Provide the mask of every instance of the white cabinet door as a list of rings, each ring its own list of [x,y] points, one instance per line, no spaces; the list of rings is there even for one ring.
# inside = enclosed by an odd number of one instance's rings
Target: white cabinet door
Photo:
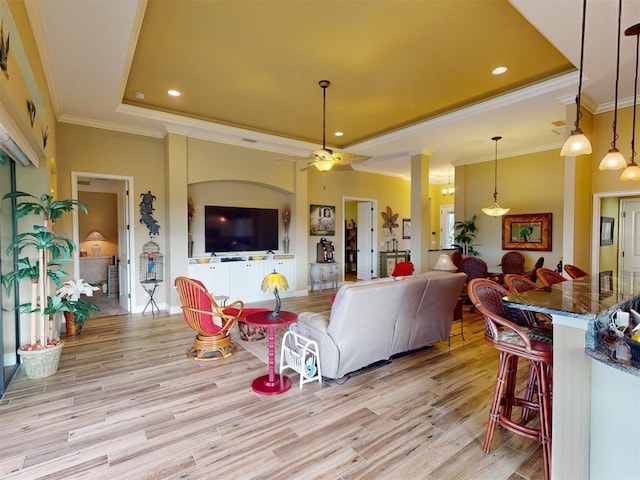
[[[209,290],[212,284],[212,276],[211,271],[210,264],[189,264],[188,269],[188,274],[189,278],[201,281],[205,286]]]
[[[275,271],[285,276],[288,282],[290,292],[294,292],[296,289],[296,269],[295,260],[291,259],[276,259],[264,261],[264,276]]]
[[[263,268],[264,261],[244,261],[240,262],[229,262],[233,264],[229,266],[229,290],[233,299],[239,299],[245,301],[256,301],[262,293],[261,290],[261,284],[264,277],[264,272]]]
[[[230,287],[229,273],[230,269],[228,263],[215,263],[211,265],[212,281],[212,285],[209,291],[215,296],[229,295]]]

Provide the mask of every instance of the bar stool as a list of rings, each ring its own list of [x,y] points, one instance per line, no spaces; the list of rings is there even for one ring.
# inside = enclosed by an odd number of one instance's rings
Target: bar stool
[[[508,290],[488,279],[474,279],[468,285],[469,295],[476,308],[482,313],[486,322],[485,343],[499,351],[499,370],[483,447],[484,453],[489,453],[495,428],[498,425],[519,435],[541,442],[542,446],[545,480],[550,479],[551,451],[551,421],[552,415],[551,392],[552,362],[553,355],[551,334],[549,330],[519,326],[508,318],[515,320],[519,317],[526,322],[526,319],[520,310],[507,307],[502,302],[502,298],[510,294]],[[529,360],[535,379],[536,402],[517,396],[515,391],[518,359]],[[527,426],[525,421],[517,422],[512,417],[514,408],[521,407],[524,416],[530,410],[539,411],[539,429]]]

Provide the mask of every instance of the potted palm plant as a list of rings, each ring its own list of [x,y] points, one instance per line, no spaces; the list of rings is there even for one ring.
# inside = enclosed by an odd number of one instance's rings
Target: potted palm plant
[[[91,311],[100,311],[99,307],[83,298],[82,295],[93,296],[93,292],[100,288],[91,285],[80,279],[77,281],[69,280],[64,282],[61,287],[56,290],[56,295],[48,300],[47,314],[52,315],[59,312],[63,312],[66,323],[66,331],[67,335],[76,334],[80,332],[87,318],[89,318]]]
[[[70,239],[55,235],[51,230],[50,222],[60,218],[65,213],[77,208],[87,213],[86,207],[76,200],[55,200],[51,195],[43,194],[39,197],[23,192],[10,192],[2,198],[14,201],[25,199],[15,204],[16,217],[21,218],[31,215],[41,216],[41,224],[33,225],[32,230],[17,234],[12,242],[7,248],[6,253],[17,257],[16,268],[2,276],[2,283],[8,294],[22,281],[29,280],[31,287],[31,300],[18,306],[22,312],[30,314],[29,331],[29,341],[18,349],[28,378],[42,378],[53,374],[57,369],[63,343],[58,334],[53,316],[48,308],[53,302],[50,294],[52,281],[58,288],[62,287],[62,280],[67,274],[63,268],[63,262],[70,262],[75,246]]]
[[[475,249],[476,245],[473,244],[478,230],[476,224],[477,216],[474,214],[470,220],[456,222],[454,226],[455,231],[454,242],[453,246],[464,256],[478,256],[479,254]]]

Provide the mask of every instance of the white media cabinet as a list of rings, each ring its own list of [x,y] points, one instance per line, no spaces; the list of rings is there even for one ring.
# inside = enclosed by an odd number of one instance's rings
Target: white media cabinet
[[[201,281],[213,296],[228,296],[230,301],[241,300],[246,303],[273,299],[274,295],[270,292],[262,292],[261,287],[262,281],[266,275],[275,271],[284,275],[287,279],[289,286],[289,291],[278,293],[283,297],[294,295],[296,290],[296,265],[295,254],[274,254],[262,255],[241,254],[225,256],[207,257],[200,259],[201,262],[208,259],[208,263],[198,263],[198,259],[189,259],[188,276]]]

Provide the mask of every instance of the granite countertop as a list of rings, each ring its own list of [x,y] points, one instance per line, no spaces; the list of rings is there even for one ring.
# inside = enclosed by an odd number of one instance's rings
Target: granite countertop
[[[596,360],[631,374],[640,376],[640,363],[624,364],[612,359],[610,355],[610,344],[601,327],[608,325],[612,313],[619,309],[627,311],[632,308],[640,312],[640,276],[631,272],[604,272],[599,275],[593,275],[563,282],[541,289],[508,296],[503,299],[504,303],[510,307],[531,310],[553,315],[560,315],[573,318],[577,322],[585,321],[586,337],[586,353]]]

